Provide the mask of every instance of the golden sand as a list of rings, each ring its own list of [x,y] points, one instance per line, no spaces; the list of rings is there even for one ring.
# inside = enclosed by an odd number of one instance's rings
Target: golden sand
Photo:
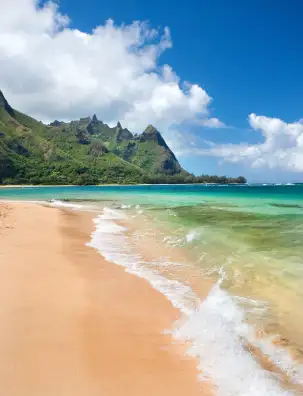
[[[171,328],[172,324],[179,314],[164,297],[143,280],[125,272],[123,268],[107,262],[92,248],[84,245],[89,241],[92,228],[92,214],[61,210],[28,203],[0,204],[0,395],[11,396],[128,396],[210,395],[210,387],[197,382],[196,361],[185,358],[183,346],[174,343],[169,335],[164,335],[163,330]]]

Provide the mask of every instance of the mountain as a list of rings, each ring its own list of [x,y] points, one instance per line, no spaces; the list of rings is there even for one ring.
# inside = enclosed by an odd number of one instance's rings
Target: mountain
[[[109,151],[128,162],[137,166],[149,174],[158,174],[175,175],[185,172],[178,162],[175,156],[166,143],[159,131],[150,124],[141,135],[134,135],[127,129],[122,127],[119,121],[116,127],[112,128],[102,122],[94,115],[91,120],[90,117],[81,119],[64,125],[62,124],[58,127],[63,131],[70,130],[76,127],[83,132],[82,133],[88,141],[93,141],[97,139],[102,141]]]
[[[56,120],[48,126],[12,108],[0,90],[0,183],[11,184],[85,184],[112,183],[142,183],[152,181],[153,177],[182,175],[184,177],[189,175],[181,166],[161,135],[153,126],[149,125],[141,135],[134,135],[127,129],[122,127],[119,121],[116,127],[111,127],[98,120],[96,115],[67,123]]]
[[[0,90],[0,184],[103,184],[107,183],[118,184],[151,183],[246,183],[246,179],[241,176],[237,178],[229,178],[225,176],[194,176],[183,169],[158,130],[150,124],[140,135],[133,134],[118,122],[115,127],[111,127],[99,120],[96,115],[69,122],[55,121],[46,125],[12,108]]]

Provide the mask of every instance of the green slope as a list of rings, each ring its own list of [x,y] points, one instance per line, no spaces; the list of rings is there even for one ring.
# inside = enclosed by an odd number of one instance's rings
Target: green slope
[[[92,119],[86,118],[87,126],[83,123],[74,121],[67,125],[61,124],[59,128],[63,130],[75,128],[83,128],[88,134],[87,139],[101,139],[109,150],[124,160],[141,168],[148,174],[153,175],[176,175],[181,173],[188,174],[181,167],[172,151],[169,148],[160,133],[150,124],[143,133],[135,136],[127,129],[122,127],[118,121],[117,126],[112,128],[97,119],[95,114]]]
[[[67,151],[74,150],[75,136],[84,146],[98,143],[103,144],[103,151],[107,151],[115,155],[121,159],[139,168],[148,175],[166,175],[170,176],[180,174],[189,174],[182,169],[174,155],[165,142],[162,136],[153,126],[149,125],[141,135],[134,135],[127,129],[122,127],[119,121],[116,127],[110,127],[97,119],[95,115],[91,118],[89,117],[67,123],[56,121],[50,124],[49,130],[56,142]]]
[[[13,184],[25,183],[42,184],[85,184],[108,183],[139,183],[144,173],[140,168],[125,161],[109,151],[101,140],[97,138],[90,139],[84,123],[79,121],[66,128],[48,127],[28,116],[12,109],[9,105],[0,90],[0,183]]]
[[[116,139],[112,145],[112,150],[124,159],[138,166],[152,174],[176,175],[181,173],[188,174],[181,167],[172,151],[169,148],[159,132],[151,125],[149,125],[142,134],[131,139],[120,141]]]
[[[186,172],[181,166],[161,135],[152,125],[148,126],[142,134],[134,135],[127,129],[122,127],[119,121],[116,127],[111,127],[98,120],[96,116],[83,118],[79,120],[66,123],[56,120],[48,126],[12,108],[0,90],[0,184],[92,184],[117,183],[121,184],[144,183],[190,183],[217,182],[221,183],[236,182],[246,182],[243,177],[235,179],[224,177],[202,175],[197,177]]]

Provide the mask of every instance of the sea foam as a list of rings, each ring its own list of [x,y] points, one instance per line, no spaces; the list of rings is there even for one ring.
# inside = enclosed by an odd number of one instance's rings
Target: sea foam
[[[185,244],[189,244],[191,243],[199,237],[202,231],[196,230],[195,229],[190,231],[184,236],[168,236],[164,237],[163,242],[170,246],[175,247],[181,247],[185,245]]]
[[[268,372],[263,369],[249,352],[247,346],[247,338],[253,339],[253,328],[245,323],[244,311],[239,308],[228,293],[221,289],[219,284],[216,284],[206,299],[202,301],[198,309],[189,316],[180,328],[176,328],[173,332],[174,337],[180,340],[190,341],[189,354],[199,358],[199,368],[201,372],[201,379],[207,378],[218,387],[216,394],[220,396],[284,396],[293,394],[288,391],[282,390],[277,380]]]
[[[76,210],[82,209],[83,207],[83,205],[73,203],[69,202],[67,202],[55,199],[52,199],[50,202],[51,206],[56,207],[63,207],[70,208]]]
[[[103,214],[94,219],[96,227],[91,239],[88,245],[97,249],[106,259],[124,267],[126,271],[147,280],[154,288],[164,294],[171,302],[173,306],[189,314],[192,310],[193,306],[199,301],[189,286],[185,285],[178,281],[168,279],[161,275],[159,271],[154,268],[149,268],[148,265],[140,255],[133,251],[129,243],[129,239],[126,233],[126,228],[118,224],[112,220],[125,219],[125,214],[108,208],[104,208]]]
[[[126,271],[147,280],[154,288],[164,294],[174,307],[178,308],[183,315],[182,321],[177,322],[171,332],[174,338],[181,341],[189,341],[188,354],[199,359],[200,380],[208,379],[214,385],[218,396],[291,396],[293,392],[282,389],[277,378],[271,373],[263,369],[248,349],[248,344],[254,344],[266,354],[284,371],[288,374],[293,374],[293,381],[300,379],[301,371],[297,368],[286,350],[277,349],[267,340],[256,340],[254,328],[245,322],[245,310],[237,303],[237,299],[222,289],[220,285],[225,275],[223,271],[218,282],[214,285],[207,298],[202,302],[189,286],[176,280],[166,279],[152,264],[145,261],[142,256],[134,251],[131,245],[126,227],[118,224],[117,220],[126,220],[125,212],[104,208],[103,213],[94,219],[95,229],[88,245],[97,249],[106,259],[124,267]]]

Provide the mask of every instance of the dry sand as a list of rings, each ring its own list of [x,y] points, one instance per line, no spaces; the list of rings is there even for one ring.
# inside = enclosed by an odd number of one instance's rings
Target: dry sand
[[[171,336],[162,334],[163,330],[171,328],[173,321],[178,317],[178,313],[165,298],[145,281],[125,272],[123,268],[107,262],[92,248],[85,246],[92,230],[92,217],[90,213],[70,212],[28,203],[0,204],[0,396],[128,396],[210,395],[210,388],[197,382],[196,361],[184,358],[184,346],[173,343]]]

